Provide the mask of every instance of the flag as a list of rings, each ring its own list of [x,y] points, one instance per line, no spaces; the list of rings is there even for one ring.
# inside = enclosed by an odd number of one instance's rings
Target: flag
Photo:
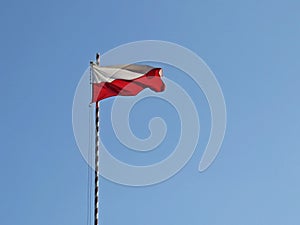
[[[128,65],[106,66],[100,66],[94,63],[91,63],[91,69],[92,75],[91,79],[92,85],[92,102],[96,102],[109,97],[114,96],[120,95],[125,96],[132,96],[136,95],[144,89],[149,88],[156,92],[161,92],[165,89],[165,85],[161,79],[162,75],[162,68],[156,68],[146,65],[142,65],[132,64]]]

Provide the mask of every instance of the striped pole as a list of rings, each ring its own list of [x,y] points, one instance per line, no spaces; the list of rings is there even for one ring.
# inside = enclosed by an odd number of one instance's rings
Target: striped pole
[[[100,101],[96,102],[95,119],[95,195],[94,204],[95,202],[94,208],[94,225],[98,225],[99,215],[99,136],[100,110]]]

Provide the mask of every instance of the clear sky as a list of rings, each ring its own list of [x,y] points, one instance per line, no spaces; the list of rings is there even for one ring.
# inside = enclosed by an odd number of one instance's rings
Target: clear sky
[[[300,51],[300,2],[295,0],[280,1],[276,0],[246,1],[233,0],[191,1],[67,1],[10,0],[0,2],[0,99],[1,105],[0,210],[0,224],[44,225],[63,224],[81,225],[86,224],[87,210],[87,166],[76,145],[72,129],[72,104],[75,90],[80,78],[97,51],[104,52],[123,43],[147,39],[156,39],[174,42],[189,48],[200,56],[214,72],[222,88],[227,107],[227,131],[220,154],[209,169],[202,173],[197,170],[210,130],[209,109],[202,93],[195,91],[194,95],[200,94],[203,100],[200,105],[201,135],[196,151],[189,163],[175,176],[163,183],[147,187],[132,187],[122,186],[101,178],[100,197],[101,225],[200,225],[259,225],[264,224],[283,225],[296,225],[300,223],[300,183],[299,179],[300,165],[299,119]],[[116,157],[138,164],[146,164],[169,154],[170,150],[157,149],[159,155],[137,155],[121,146],[111,153]],[[102,110],[104,144],[113,146],[118,145],[108,124],[110,100],[106,100]],[[133,128],[140,137],[147,137],[147,123],[141,115],[149,107],[142,105],[133,112],[146,125],[140,127],[133,124]],[[169,67],[165,76],[188,86],[190,82],[182,77],[180,72]],[[178,135],[177,115],[165,120],[171,127],[169,137]],[[162,115],[169,111],[162,110]]]

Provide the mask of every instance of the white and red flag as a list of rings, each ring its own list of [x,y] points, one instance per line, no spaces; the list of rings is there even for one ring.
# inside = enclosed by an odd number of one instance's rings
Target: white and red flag
[[[156,92],[161,92],[165,89],[165,85],[161,79],[162,75],[162,68],[156,68],[146,65],[131,64],[129,65],[104,66],[100,66],[94,63],[91,64],[92,75],[91,79],[92,85],[92,102],[96,102],[109,97],[118,95],[127,96],[132,96],[136,95],[144,89],[149,88]]]

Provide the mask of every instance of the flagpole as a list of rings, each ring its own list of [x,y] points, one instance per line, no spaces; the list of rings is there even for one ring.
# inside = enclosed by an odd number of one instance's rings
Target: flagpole
[[[95,105],[96,105],[95,108],[95,188],[94,211],[94,225],[99,225],[99,139],[100,115],[100,103],[98,100]],[[100,56],[97,52],[96,57],[96,64],[99,65],[100,65]]]
[[[99,125],[100,119],[99,121],[100,115],[100,102],[98,101],[96,102],[95,117],[95,195],[94,204],[95,202],[94,209],[94,225],[98,225],[99,215]]]

